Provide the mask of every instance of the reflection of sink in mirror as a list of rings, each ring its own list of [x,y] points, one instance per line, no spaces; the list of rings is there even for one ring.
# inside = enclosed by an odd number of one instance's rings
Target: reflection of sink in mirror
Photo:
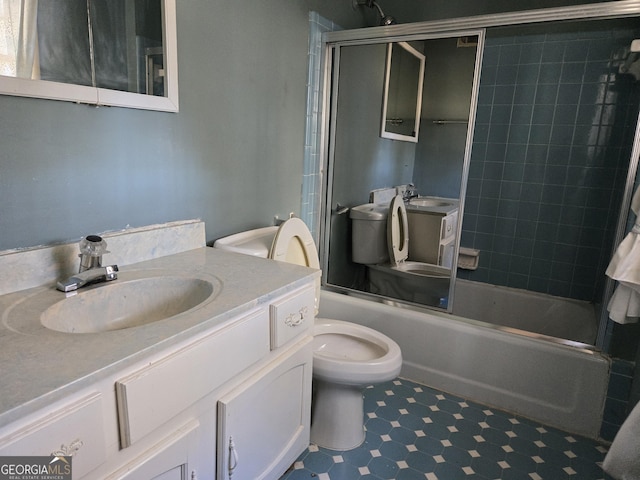
[[[427,207],[442,207],[447,206],[454,205],[454,203],[450,201],[439,198],[433,197],[417,197],[409,200],[409,204],[418,206]]]
[[[125,329],[143,325],[176,316],[201,304],[219,293],[222,285],[198,278],[185,278],[177,276],[150,277],[99,286],[60,300],[44,310],[40,318],[42,325],[49,329],[66,333],[94,333]]]

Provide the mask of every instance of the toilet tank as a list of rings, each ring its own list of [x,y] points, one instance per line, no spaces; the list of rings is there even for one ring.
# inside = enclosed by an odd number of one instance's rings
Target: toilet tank
[[[352,262],[362,264],[378,264],[387,263],[389,259],[386,236],[387,226],[388,205],[384,204],[379,204],[369,203],[350,208],[350,217],[352,221]]]
[[[270,226],[242,232],[218,239],[214,242],[213,247],[225,250],[264,258],[268,258],[270,249],[274,238],[278,230],[278,226]]]

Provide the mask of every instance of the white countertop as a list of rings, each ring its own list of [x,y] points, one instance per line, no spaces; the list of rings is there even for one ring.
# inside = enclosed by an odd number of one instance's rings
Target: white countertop
[[[222,285],[221,291],[213,299],[177,316],[133,328],[97,333],[68,334],[47,329],[40,324],[39,314],[50,302],[51,294],[59,295],[61,300],[65,299],[65,293],[55,291],[55,287],[37,287],[0,296],[0,408],[0,427],[83,388],[156,352],[166,349],[203,331],[213,329],[238,315],[315,279],[320,273],[309,268],[204,247],[122,267],[117,281],[126,281],[127,276],[146,270],[156,275],[182,275],[187,277],[189,273],[216,278]],[[16,318],[18,305],[21,312],[32,312]],[[108,283],[86,288],[108,288]]]

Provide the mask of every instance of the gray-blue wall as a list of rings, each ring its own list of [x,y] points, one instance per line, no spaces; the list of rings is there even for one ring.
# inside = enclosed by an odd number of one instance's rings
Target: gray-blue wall
[[[270,224],[274,215],[300,211],[308,55],[309,9],[316,10],[350,28],[361,26],[362,18],[346,1],[303,2],[292,0],[266,1],[177,1],[177,16],[180,113],[163,113],[108,107],[96,107],[56,101],[0,96],[0,250],[71,240],[93,233],[198,217],[206,222],[208,241],[239,230]]]

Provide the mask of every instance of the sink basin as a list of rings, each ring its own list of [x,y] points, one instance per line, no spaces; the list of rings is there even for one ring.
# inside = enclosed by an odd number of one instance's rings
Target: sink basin
[[[220,290],[220,285],[206,279],[175,276],[156,276],[124,281],[117,280],[107,284],[102,284],[87,290],[80,290],[77,294],[62,298],[45,309],[40,316],[41,325],[49,329],[66,333],[96,333],[131,328],[170,318],[193,309],[217,294]]]
[[[418,198],[413,198],[409,200],[409,204],[417,206],[426,207],[441,207],[450,206],[454,204],[449,201],[441,199],[424,197],[425,198],[417,197]]]

